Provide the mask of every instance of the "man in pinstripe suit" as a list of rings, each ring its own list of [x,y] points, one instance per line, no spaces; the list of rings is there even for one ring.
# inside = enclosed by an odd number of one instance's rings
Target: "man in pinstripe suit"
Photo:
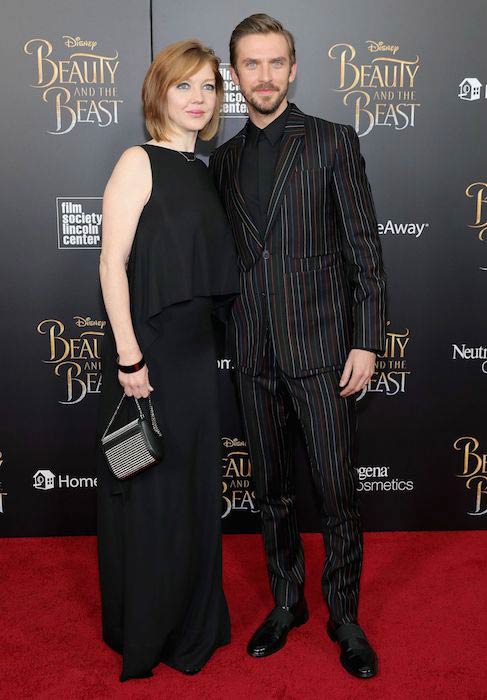
[[[314,483],[321,505],[321,518],[327,554],[322,579],[323,594],[329,610],[328,635],[340,644],[342,666],[361,679],[377,674],[377,657],[357,621],[362,540],[356,496],[353,448],[355,429],[355,394],[364,388],[374,371],[376,353],[383,349],[385,332],[385,282],[374,207],[355,129],[306,115],[285,98],[296,73],[294,40],[278,21],[260,13],[243,20],[234,30],[230,43],[231,74],[246,99],[250,118],[243,130],[215,151],[209,163],[235,235],[241,270],[241,295],[234,304],[232,328],[240,397],[252,463],[257,500],[262,516],[265,548],[275,607],[249,641],[248,652],[255,657],[270,655],[284,646],[289,631],[309,619],[304,594],[304,565],[302,544],[297,527],[291,451],[286,427],[290,410],[295,412],[304,433]]]

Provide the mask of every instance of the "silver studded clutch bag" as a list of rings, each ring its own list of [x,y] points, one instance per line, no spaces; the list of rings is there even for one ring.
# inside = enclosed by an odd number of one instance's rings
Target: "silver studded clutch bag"
[[[124,480],[136,474],[161,461],[164,453],[163,438],[158,426],[150,397],[146,400],[148,407],[148,416],[142,409],[138,399],[134,399],[138,410],[139,416],[129,423],[109,433],[125,397],[124,393],[101,439],[101,445],[111,472],[117,479]]]

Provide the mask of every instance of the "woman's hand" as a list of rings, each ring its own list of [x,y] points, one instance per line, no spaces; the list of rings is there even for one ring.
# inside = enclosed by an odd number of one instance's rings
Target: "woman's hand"
[[[147,398],[154,389],[150,384],[147,365],[138,370],[137,372],[131,373],[118,372],[118,378],[126,396],[132,397],[132,396],[138,399],[143,398]]]

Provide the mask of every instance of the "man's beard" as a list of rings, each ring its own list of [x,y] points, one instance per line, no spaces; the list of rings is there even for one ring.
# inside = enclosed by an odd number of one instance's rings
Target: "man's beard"
[[[286,97],[288,89],[288,84],[280,91],[277,90],[274,85],[270,83],[261,84],[256,88],[254,88],[250,94],[242,93],[247,102],[255,109],[255,111],[262,115],[270,115],[276,112]],[[254,95],[257,89],[267,89],[265,88],[275,90],[275,95],[269,96],[266,98],[260,98],[263,102],[256,100],[260,99]]]

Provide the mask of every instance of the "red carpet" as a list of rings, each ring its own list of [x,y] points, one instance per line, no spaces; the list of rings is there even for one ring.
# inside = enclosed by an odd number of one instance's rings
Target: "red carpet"
[[[356,699],[393,700],[487,698],[487,675],[485,671],[485,641],[487,633],[486,571],[487,532],[453,532],[449,533],[386,533],[366,535],[366,558],[362,584],[361,621],[380,656],[380,676],[365,682],[349,677],[338,663],[336,647],[325,637],[325,611],[320,596],[319,581],[322,558],[322,541],[318,535],[305,535],[307,571],[307,596],[312,617],[308,623],[290,634],[285,650],[267,659],[253,660],[244,653],[247,639],[273,603],[268,592],[260,536],[224,536],[225,584],[233,621],[233,644],[218,651],[199,676],[187,677],[159,664],[153,678],[119,683],[120,658],[100,641],[95,537],[2,539],[0,561],[2,572],[0,642],[0,697],[4,700],[24,698],[129,698],[133,700],[152,698],[172,698],[224,700]]]

